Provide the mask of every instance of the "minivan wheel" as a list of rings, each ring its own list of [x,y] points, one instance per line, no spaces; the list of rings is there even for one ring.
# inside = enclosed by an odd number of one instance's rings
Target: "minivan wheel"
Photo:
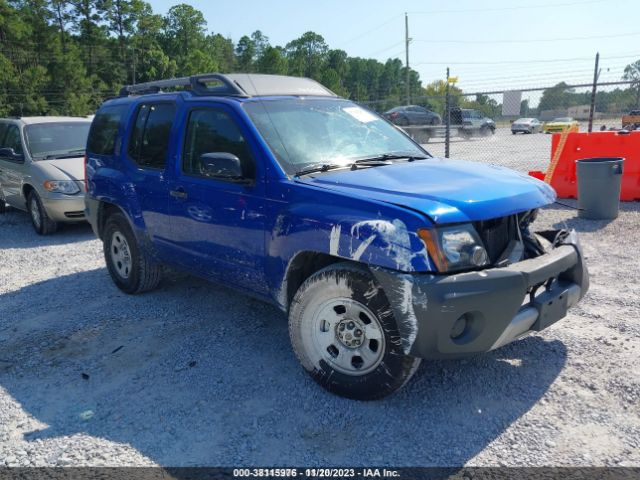
[[[289,314],[289,332],[293,348],[302,365],[316,382],[331,392],[344,397],[361,400],[371,400],[383,398],[401,388],[415,372],[421,360],[404,353],[396,321],[385,294],[373,277],[365,268],[347,263],[337,263],[324,268],[307,279],[297,292],[291,304]]]
[[[109,273],[116,286],[126,293],[133,294],[149,291],[157,287],[161,279],[162,266],[150,260],[140,248],[129,224],[123,214],[117,213],[109,216],[106,222],[102,236],[104,256]]]
[[[36,191],[32,190],[29,194],[27,200],[27,205],[32,224],[37,234],[42,235],[49,235],[54,233],[57,229],[57,223],[49,218],[43,206],[40,198]]]

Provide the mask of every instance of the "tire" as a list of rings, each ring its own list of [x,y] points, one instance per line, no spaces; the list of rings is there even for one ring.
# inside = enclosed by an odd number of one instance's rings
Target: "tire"
[[[320,270],[305,281],[294,297],[289,310],[289,332],[294,351],[303,367],[317,383],[332,393],[348,398],[360,400],[376,400],[391,394],[399,389],[410,379],[422,360],[405,354],[402,348],[397,324],[386,296],[371,274],[365,268],[349,263],[337,263]]]
[[[396,125],[401,126],[407,126],[410,124],[409,120],[405,117],[401,117],[397,119]]]
[[[27,206],[33,227],[37,234],[42,235],[49,235],[54,233],[57,229],[57,223],[49,218],[43,206],[41,199],[35,190],[33,190],[28,194],[27,201]]]
[[[514,136],[517,132],[516,131],[512,131],[512,133]]]
[[[119,212],[109,216],[106,222],[103,234],[103,248],[105,260],[109,273],[113,281],[119,289],[128,294],[137,294],[152,290],[157,287],[162,277],[162,266],[150,260],[145,253],[141,250],[136,238],[125,216]]]

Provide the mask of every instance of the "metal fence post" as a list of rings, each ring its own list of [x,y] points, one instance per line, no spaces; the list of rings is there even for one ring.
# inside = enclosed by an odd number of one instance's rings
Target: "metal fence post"
[[[591,133],[592,131],[594,114],[595,112],[595,105],[597,85],[598,80],[599,76],[599,51],[596,55],[595,60],[594,77],[591,97],[588,127],[588,132]]]
[[[450,98],[449,75],[449,69],[447,66],[446,77],[446,87],[445,110],[445,122],[446,126],[445,131],[445,158],[449,158],[450,150]]]

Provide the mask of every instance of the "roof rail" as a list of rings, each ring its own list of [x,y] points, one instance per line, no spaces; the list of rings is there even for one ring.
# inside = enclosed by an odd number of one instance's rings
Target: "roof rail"
[[[224,75],[216,73],[208,73],[186,77],[182,77],[148,82],[132,85],[123,86],[120,91],[120,97],[138,94],[159,93],[166,88],[181,87],[190,87],[190,90],[196,95],[211,95],[248,97],[248,95],[237,82],[233,81]],[[218,82],[223,84],[211,87],[206,85],[210,82]]]

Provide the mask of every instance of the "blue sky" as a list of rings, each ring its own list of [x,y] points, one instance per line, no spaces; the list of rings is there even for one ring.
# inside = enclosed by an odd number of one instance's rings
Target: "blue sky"
[[[282,45],[310,30],[322,35],[330,47],[344,49],[349,55],[376,58],[383,61],[390,57],[404,58],[404,12],[409,12],[410,35],[413,39],[410,49],[410,65],[419,72],[424,83],[443,78],[447,63],[460,81],[459,85],[466,91],[485,91],[495,89],[546,86],[564,80],[570,83],[590,82],[593,76],[593,59],[597,50],[601,53],[602,80],[619,80],[625,65],[640,58],[640,0],[494,0],[482,3],[475,0],[442,1],[380,0],[268,1],[245,0],[241,2],[193,0],[185,1],[203,12],[210,32],[220,33],[236,41],[243,35],[259,29],[268,36],[272,45]],[[179,2],[164,0],[149,0],[155,12],[165,14],[171,6]]]

